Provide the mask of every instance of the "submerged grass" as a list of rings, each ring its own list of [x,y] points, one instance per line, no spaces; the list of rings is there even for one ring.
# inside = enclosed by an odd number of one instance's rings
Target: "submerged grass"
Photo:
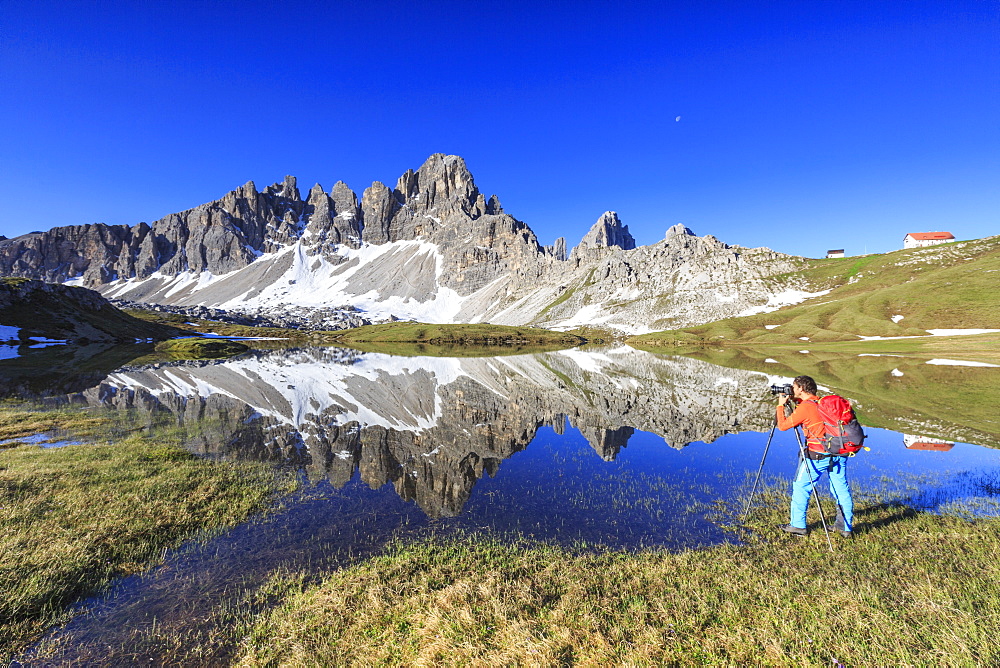
[[[50,449],[28,446],[0,450],[0,632],[0,662],[8,658],[51,625],[65,618],[67,606],[119,577],[148,569],[162,558],[163,551],[187,538],[230,526],[269,506],[279,492],[290,490],[293,480],[277,476],[270,466],[246,463],[213,463],[193,457],[174,440],[131,433],[111,443],[105,439],[114,426],[112,418],[82,414],[69,410],[45,411],[8,404],[0,408],[0,435],[12,439],[58,428],[77,438],[87,438],[92,444]]]
[[[698,664],[735,665],[919,665],[938,664],[995,665],[1000,658],[1000,522],[994,519],[972,521],[919,513],[905,507],[875,501],[859,504],[859,527],[854,541],[839,538],[831,554],[817,525],[806,539],[777,534],[770,526],[785,520],[786,497],[771,490],[765,507],[757,509],[753,526],[768,538],[750,537],[748,544],[672,553],[658,552],[586,554],[539,544],[510,544],[477,535],[396,545],[388,554],[325,576],[317,585],[307,572],[273,579],[269,593],[287,600],[262,618],[245,640],[238,665],[432,665],[436,664],[561,665],[569,663],[631,665]]]
[[[440,345],[456,344],[486,346],[535,345],[553,345],[567,347],[581,344],[585,342],[582,338],[571,334],[524,326],[511,326],[484,324],[431,324],[408,322],[400,322],[378,325],[369,325],[344,331],[336,338],[344,344],[363,343],[420,343]]]
[[[175,359],[211,359],[229,357],[251,350],[248,346],[236,341],[215,338],[193,337],[186,337],[162,342],[156,345],[155,351],[166,353]]]
[[[363,352],[412,357],[449,357],[453,358],[470,357],[493,357],[551,352],[564,349],[569,346],[560,343],[544,344],[501,344],[485,345],[469,343],[427,343],[405,342],[337,342],[341,345]]]

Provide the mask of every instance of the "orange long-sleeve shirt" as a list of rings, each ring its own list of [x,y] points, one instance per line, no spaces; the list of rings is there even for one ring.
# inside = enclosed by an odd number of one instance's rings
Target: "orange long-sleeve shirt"
[[[817,407],[818,396],[812,395],[807,395],[789,416],[785,417],[783,406],[779,405],[776,409],[776,418],[778,428],[783,431],[790,429],[801,424],[805,433],[807,444],[810,450],[817,452],[823,452],[822,441],[825,434],[825,429]]]

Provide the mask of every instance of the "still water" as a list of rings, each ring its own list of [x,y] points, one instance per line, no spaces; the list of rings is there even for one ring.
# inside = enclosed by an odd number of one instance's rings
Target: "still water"
[[[787,377],[725,367],[690,358],[661,356],[622,347],[594,352],[575,350],[491,358],[402,357],[334,348],[260,351],[220,363],[179,363],[117,370],[92,387],[64,398],[77,405],[112,407],[132,413],[137,421],[181,426],[191,450],[208,458],[265,460],[296,467],[320,489],[339,499],[374,491],[405,515],[408,505],[420,510],[407,521],[521,534],[562,543],[602,544],[614,548],[661,546],[676,549],[725,540],[705,513],[715,500],[734,499],[760,460],[773,414],[769,384]],[[978,477],[988,481],[1000,462],[1000,453],[990,441],[974,445],[951,439],[868,428],[870,450],[852,459],[850,472],[859,495],[868,490],[929,510],[965,508],[974,513],[995,511],[974,484]],[[764,474],[771,478],[790,477],[796,466],[797,446],[793,433],[776,432]]]
[[[719,505],[740,505],[760,461],[774,414],[769,385],[789,379],[779,373],[730,368],[691,358],[655,355],[625,347],[484,358],[402,357],[327,347],[260,351],[222,362],[175,363],[121,368],[46,400],[50,403],[121,410],[138,424],[182,429],[188,449],[207,458],[263,460],[298,469],[306,482],[302,492],[284,502],[282,509],[204,544],[191,544],[171,555],[165,568],[121,582],[110,595],[95,599],[66,629],[78,651],[88,643],[133,644],[154,624],[196,618],[199,607],[217,607],[220,599],[256,587],[278,569],[332,569],[380,551],[388,541],[463,530],[509,538],[524,537],[588,549],[690,548],[734,540],[719,522]],[[909,412],[898,424],[927,426],[931,435],[867,427],[869,450],[851,460],[849,474],[857,498],[902,503],[934,512],[1000,515],[1000,451],[979,425],[952,427],[958,435],[977,435],[977,445],[949,437],[947,425]],[[776,432],[763,472],[767,482],[789,481],[797,465],[797,444],[791,432]],[[886,384],[911,373],[895,360]],[[881,375],[877,359],[856,360]],[[885,408],[867,406],[885,422]]]

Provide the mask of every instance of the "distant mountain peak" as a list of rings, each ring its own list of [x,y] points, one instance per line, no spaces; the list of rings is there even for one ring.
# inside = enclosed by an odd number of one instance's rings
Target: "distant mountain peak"
[[[668,229],[665,235],[666,240],[667,239],[678,236],[695,236],[695,233],[681,223],[677,223]]]
[[[581,241],[578,247],[581,250],[589,248],[595,248],[616,246],[626,250],[633,250],[636,246],[634,239],[630,233],[627,225],[623,225],[615,211],[606,211],[595,223]]]

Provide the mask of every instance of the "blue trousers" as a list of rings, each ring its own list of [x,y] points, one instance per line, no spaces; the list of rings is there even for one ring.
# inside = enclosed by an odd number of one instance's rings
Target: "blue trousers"
[[[790,524],[795,527],[806,528],[806,519],[809,499],[814,486],[825,472],[829,477],[830,491],[842,512],[844,529],[853,530],[853,501],[847,479],[847,457],[830,457],[819,460],[804,459],[800,462],[793,485],[790,513]],[[841,513],[838,513],[838,525],[841,520]]]

